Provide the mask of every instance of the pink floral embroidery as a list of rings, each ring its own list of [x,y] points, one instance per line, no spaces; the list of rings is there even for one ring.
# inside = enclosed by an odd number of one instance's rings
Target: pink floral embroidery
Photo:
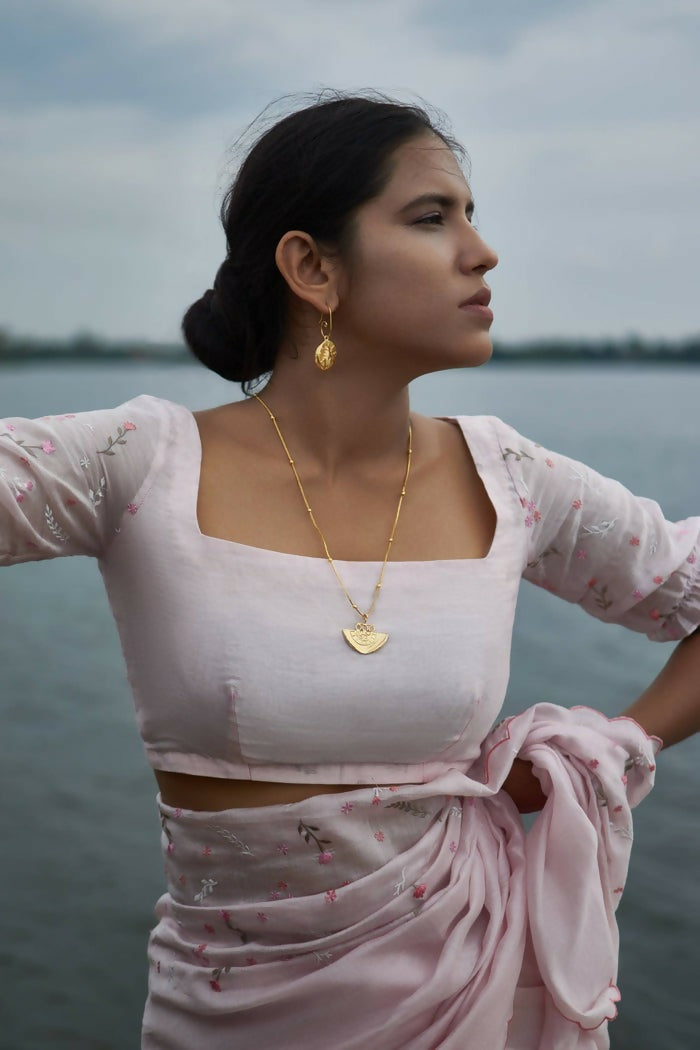
[[[26,482],[24,487],[26,491],[30,492],[32,491],[34,487],[34,483],[30,480]],[[76,501],[71,501],[74,502]]]
[[[529,514],[525,519],[524,523],[526,527],[531,527],[533,523],[533,519]]]
[[[637,599],[639,599],[643,598],[643,592],[638,588],[636,588],[633,592],[633,597]]]
[[[663,583],[664,581],[662,576],[657,575],[653,578],[653,582],[658,585]]]
[[[587,552],[584,549],[580,549],[576,551],[576,558],[579,560],[585,560],[587,556]]]
[[[332,840],[320,838],[316,833],[319,832],[319,827],[314,825],[308,825],[303,820],[299,820],[297,831],[307,844],[311,844],[312,839],[319,852],[318,859],[318,864],[327,864],[331,862],[333,858],[333,853],[324,848],[332,844]]]
[[[41,446],[42,450],[47,454],[52,454],[57,450],[50,440],[46,440],[48,441],[43,442]]]
[[[326,892],[325,897],[326,902],[329,903],[335,902],[337,898],[337,892],[333,889],[331,889]]]
[[[616,887],[613,892],[616,894],[621,894],[623,891],[623,887],[621,886],[617,887]]]
[[[341,812],[346,815],[352,812],[354,805],[353,803],[348,801],[343,804],[341,808]]]
[[[253,957],[247,957],[245,961],[247,965],[251,966],[257,964],[257,960]]]
[[[413,894],[414,898],[423,899],[427,890],[427,884],[420,884],[415,887]]]
[[[656,767],[655,764],[649,764],[648,768],[649,770],[649,772],[654,772]]]
[[[18,503],[22,503],[23,502],[25,498],[25,494],[23,493],[17,493],[15,497],[15,498]]]
[[[175,850],[174,842],[170,841],[172,842],[168,842],[166,849],[168,854],[172,854]]]
[[[449,845],[449,849],[453,854],[456,853],[457,849],[457,845],[455,841],[451,841]]]
[[[533,516],[536,523],[540,521],[542,517],[541,513],[537,510],[535,510]]]
[[[627,775],[625,774],[624,773],[621,777],[621,780],[624,785],[626,785],[628,781]]]
[[[75,505],[76,505],[77,501],[73,498],[70,498],[66,499],[65,504],[67,507],[71,507]]]
[[[656,621],[660,619],[661,615],[658,609],[652,609],[649,614],[650,618]]]
[[[634,536],[630,538],[629,543],[630,546],[637,547],[640,545],[640,541],[639,537],[635,536]]]
[[[222,990],[220,983],[216,980],[210,980],[209,984],[212,989],[216,992],[221,992]]]
[[[202,850],[202,855],[206,857],[210,856],[212,852],[212,848],[208,846],[204,846]]]
[[[612,600],[608,596],[608,584],[597,586],[597,579],[593,578],[588,581],[588,587],[594,596],[595,603],[600,609],[607,610],[613,604]]]
[[[138,506],[137,505],[133,503],[129,503],[126,508],[128,512],[132,515],[136,514],[138,510]]]
[[[108,435],[106,449],[98,449],[96,454],[113,456],[116,454],[114,450],[114,445],[126,445],[127,442],[125,436],[128,431],[132,431],[136,429],[136,425],[127,421],[117,428],[117,438]]]
[[[279,890],[287,890],[288,888],[288,883],[285,881],[279,881],[277,885]]]
[[[398,786],[394,785],[388,787],[390,792],[394,792],[398,791]]]
[[[372,806],[377,806],[381,804],[381,800],[379,796],[374,796],[371,802]]]
[[[686,559],[689,564],[695,564],[696,560],[696,556],[695,553],[691,552]]]
[[[264,922],[268,921],[269,917],[266,913],[262,912],[258,912],[257,917],[259,921]]]
[[[16,427],[10,423],[6,423],[5,425],[7,430],[11,432],[12,432],[16,431]]]
[[[281,843],[276,846],[277,852],[285,856],[288,854],[289,850],[288,844]]]
[[[545,463],[549,468],[553,468],[554,466],[554,462],[550,459],[552,458],[545,458]]]
[[[572,501],[572,507],[577,510],[582,508],[582,503],[581,499],[577,498]]]
[[[380,842],[383,842],[385,837],[383,831],[379,830],[374,833],[374,835],[375,839]]]
[[[620,812],[623,810],[623,806],[621,805],[617,805],[619,806],[614,807],[613,812]]]
[[[205,931],[211,935],[215,935],[215,928],[209,924],[205,922],[204,927]]]
[[[597,759],[593,759],[588,762],[588,764],[589,768],[593,770],[597,769],[599,765],[599,761]]]

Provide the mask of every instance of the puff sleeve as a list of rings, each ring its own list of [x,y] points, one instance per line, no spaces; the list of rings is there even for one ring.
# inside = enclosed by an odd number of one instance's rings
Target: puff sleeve
[[[9,418],[0,420],[0,566],[72,555],[103,556],[123,519],[135,514],[161,439],[163,415],[158,398],[142,395],[111,409],[31,419]]]
[[[603,621],[620,624],[658,641],[681,639],[700,625],[700,516],[674,522],[667,521],[657,502],[634,495],[619,482],[601,475],[580,462],[548,450],[501,423],[501,453],[513,483],[527,540],[523,577],[570,602],[580,604],[585,611]]]

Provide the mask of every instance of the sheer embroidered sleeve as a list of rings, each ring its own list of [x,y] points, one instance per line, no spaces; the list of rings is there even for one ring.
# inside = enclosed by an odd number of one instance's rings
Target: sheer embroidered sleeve
[[[167,403],[143,394],[115,408],[35,419],[9,418],[0,420],[0,566],[70,555],[103,556],[122,521],[135,513],[164,428],[162,405]]]
[[[568,601],[580,604],[588,613],[604,621],[620,624],[658,641],[680,639],[700,625],[700,516],[669,523],[655,501],[635,496],[619,482],[603,476],[580,462],[547,450],[502,424],[501,451],[513,482],[527,541],[523,577]]]

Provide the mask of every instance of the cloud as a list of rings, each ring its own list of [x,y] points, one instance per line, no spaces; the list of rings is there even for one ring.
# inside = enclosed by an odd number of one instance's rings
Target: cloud
[[[621,334],[634,327],[648,334],[683,334],[697,328],[694,307],[700,217],[696,200],[700,158],[698,124],[700,19],[695,0],[595,2],[472,5],[451,0],[366,0],[344,8],[312,0],[303,3],[148,0],[30,0],[22,9],[24,19],[51,11],[52,33],[44,37],[30,77],[11,64],[13,108],[0,112],[3,245],[11,276],[0,290],[0,316],[19,330],[67,332],[85,326],[113,335],[175,335],[183,308],[210,283],[224,248],[215,213],[232,164],[226,147],[272,97],[329,85],[350,89],[372,85],[409,100],[422,96],[446,111],[473,160],[472,180],[480,227],[502,256],[492,276],[497,337],[513,338],[556,333]],[[62,17],[72,31],[55,34]],[[49,36],[60,41],[51,53]]]

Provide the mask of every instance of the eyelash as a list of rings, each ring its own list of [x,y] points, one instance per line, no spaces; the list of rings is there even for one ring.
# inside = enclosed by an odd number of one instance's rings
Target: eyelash
[[[444,216],[440,213],[436,212],[429,215],[425,216],[418,220],[416,224],[431,225],[442,225],[444,222]],[[473,229],[478,232],[478,227],[470,223]],[[437,223],[431,221],[429,220],[439,219]]]

